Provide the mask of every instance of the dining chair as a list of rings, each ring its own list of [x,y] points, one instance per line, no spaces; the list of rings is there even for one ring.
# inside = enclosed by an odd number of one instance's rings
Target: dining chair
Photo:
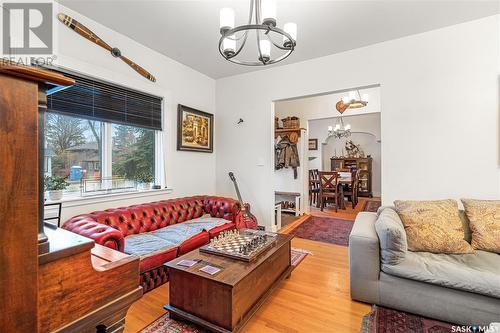
[[[333,171],[327,172],[319,171],[320,189],[320,195],[319,193],[320,201],[320,210],[323,211],[325,204],[329,202],[334,203],[335,207],[335,212],[337,212],[340,205],[340,200],[343,200],[342,189],[339,185],[338,180],[339,176],[338,172]]]
[[[346,184],[343,189],[343,193],[344,197],[347,197],[351,202],[353,210],[354,209],[358,203],[359,178],[359,170],[355,169],[353,169],[350,176],[351,180],[350,184]]]
[[[319,193],[320,191],[319,186],[319,182],[318,169],[312,169],[310,170],[309,171],[309,205],[315,204],[318,208],[319,206]]]

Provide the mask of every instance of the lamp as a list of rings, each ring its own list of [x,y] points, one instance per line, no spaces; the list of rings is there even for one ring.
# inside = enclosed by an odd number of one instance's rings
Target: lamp
[[[234,11],[230,8],[222,8],[220,11],[220,30],[221,36],[219,42],[219,52],[225,59],[234,63],[249,66],[260,66],[272,64],[279,62],[287,58],[295,50],[297,35],[297,24],[290,22],[285,24],[283,30],[277,27],[276,12],[276,0],[250,0],[250,5],[248,23],[245,25],[235,26],[235,16]],[[257,48],[258,51],[256,59],[250,60],[244,60],[238,57],[248,41],[248,33],[253,30],[256,34]],[[273,51],[274,59],[271,55],[271,48],[278,49]]]
[[[351,125],[349,124],[344,124],[343,117],[341,116],[337,118],[335,126],[328,126],[328,137],[332,136],[339,139],[343,137],[349,137],[351,134]]]
[[[336,108],[341,114],[347,109],[352,109],[365,107],[368,103],[369,97],[369,95],[365,93],[366,94],[361,95],[358,89],[355,91],[350,91],[347,95],[343,96],[341,100],[340,101],[336,103]]]

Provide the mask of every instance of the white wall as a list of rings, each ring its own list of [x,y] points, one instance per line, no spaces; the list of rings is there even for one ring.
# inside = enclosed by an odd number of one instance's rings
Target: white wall
[[[244,199],[254,204],[254,212],[262,224],[270,225],[273,214],[273,101],[288,98],[375,84],[381,84],[382,132],[382,196],[384,205],[396,199],[422,199],[471,197],[484,198],[498,198],[498,84],[498,15],[316,59],[217,80],[216,99],[218,122],[216,126],[217,140],[217,193],[230,195],[233,191],[230,182],[225,180],[227,171],[235,171],[240,178]],[[237,117],[245,118],[244,126],[234,126]],[[482,178],[473,177],[478,171]]]
[[[57,60],[55,64],[69,69],[135,89],[164,97],[164,132],[163,143],[166,148],[165,159],[166,166],[167,186],[174,190],[167,196],[176,197],[198,194],[215,194],[215,154],[176,151],[177,104],[182,104],[211,113],[215,113],[215,81],[196,71],[148,48],[123,35],[118,33],[67,8],[60,6],[60,10],[71,16],[88,27],[109,44],[120,48],[123,54],[148,70],[157,78],[157,82],[153,83],[139,75],[131,68],[120,60],[113,57],[105,50],[83,38],[62,24],[57,23]],[[86,205],[63,208],[63,216],[69,216],[94,210],[156,200],[167,197],[164,192],[162,196],[155,195],[115,201],[104,201],[98,205]],[[218,121],[217,115],[214,121],[216,125]]]

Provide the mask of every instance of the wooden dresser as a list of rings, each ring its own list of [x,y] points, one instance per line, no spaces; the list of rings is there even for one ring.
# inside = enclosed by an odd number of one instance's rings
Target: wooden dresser
[[[142,289],[139,285],[139,258],[122,254],[96,245],[91,240],[57,228],[43,226],[43,168],[44,156],[43,133],[43,119],[46,103],[46,90],[72,85],[74,81],[61,75],[31,67],[21,66],[0,60],[0,242],[2,249],[0,256],[0,331],[24,333],[43,332],[122,332],[124,314],[131,303],[142,296]]]
[[[366,158],[331,158],[331,171],[337,171],[355,168],[360,171],[359,176],[360,181],[358,195],[365,197],[373,197],[372,182],[372,160],[371,156]]]

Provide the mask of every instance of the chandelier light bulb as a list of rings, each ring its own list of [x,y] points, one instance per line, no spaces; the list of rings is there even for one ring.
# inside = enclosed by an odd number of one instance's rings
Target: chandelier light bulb
[[[222,8],[220,11],[220,29],[222,34],[223,32],[231,29],[234,28],[235,24],[235,14],[232,8]]]
[[[295,23],[291,22],[284,24],[284,28],[283,30],[291,36],[294,42],[295,41],[296,43],[297,37],[297,26]],[[285,36],[283,36],[283,46],[288,47],[292,46],[291,45],[291,41]]]
[[[365,93],[364,95],[363,93],[361,100],[364,102],[368,102],[369,100],[369,95]]]
[[[224,54],[228,57],[230,57],[234,56],[236,48],[236,40],[234,39],[234,35],[233,35],[223,39],[223,50]]]
[[[348,104],[350,101],[349,96],[345,96],[341,98],[343,99],[342,100],[344,104]]]
[[[335,129],[334,127],[334,131],[336,131],[340,130],[340,124],[336,124]]]
[[[333,130],[333,126],[328,126],[328,132],[332,132]]]
[[[349,131],[351,129],[351,125],[350,124],[346,124],[344,128],[346,130],[344,131]]]
[[[262,39],[259,44],[260,46],[260,50],[262,57],[260,60],[264,62],[265,62],[269,61],[271,53],[271,45],[270,41],[266,39]]]
[[[276,26],[276,1],[274,0],[262,0],[261,4],[262,4],[261,10],[262,18],[262,23],[266,25]]]

